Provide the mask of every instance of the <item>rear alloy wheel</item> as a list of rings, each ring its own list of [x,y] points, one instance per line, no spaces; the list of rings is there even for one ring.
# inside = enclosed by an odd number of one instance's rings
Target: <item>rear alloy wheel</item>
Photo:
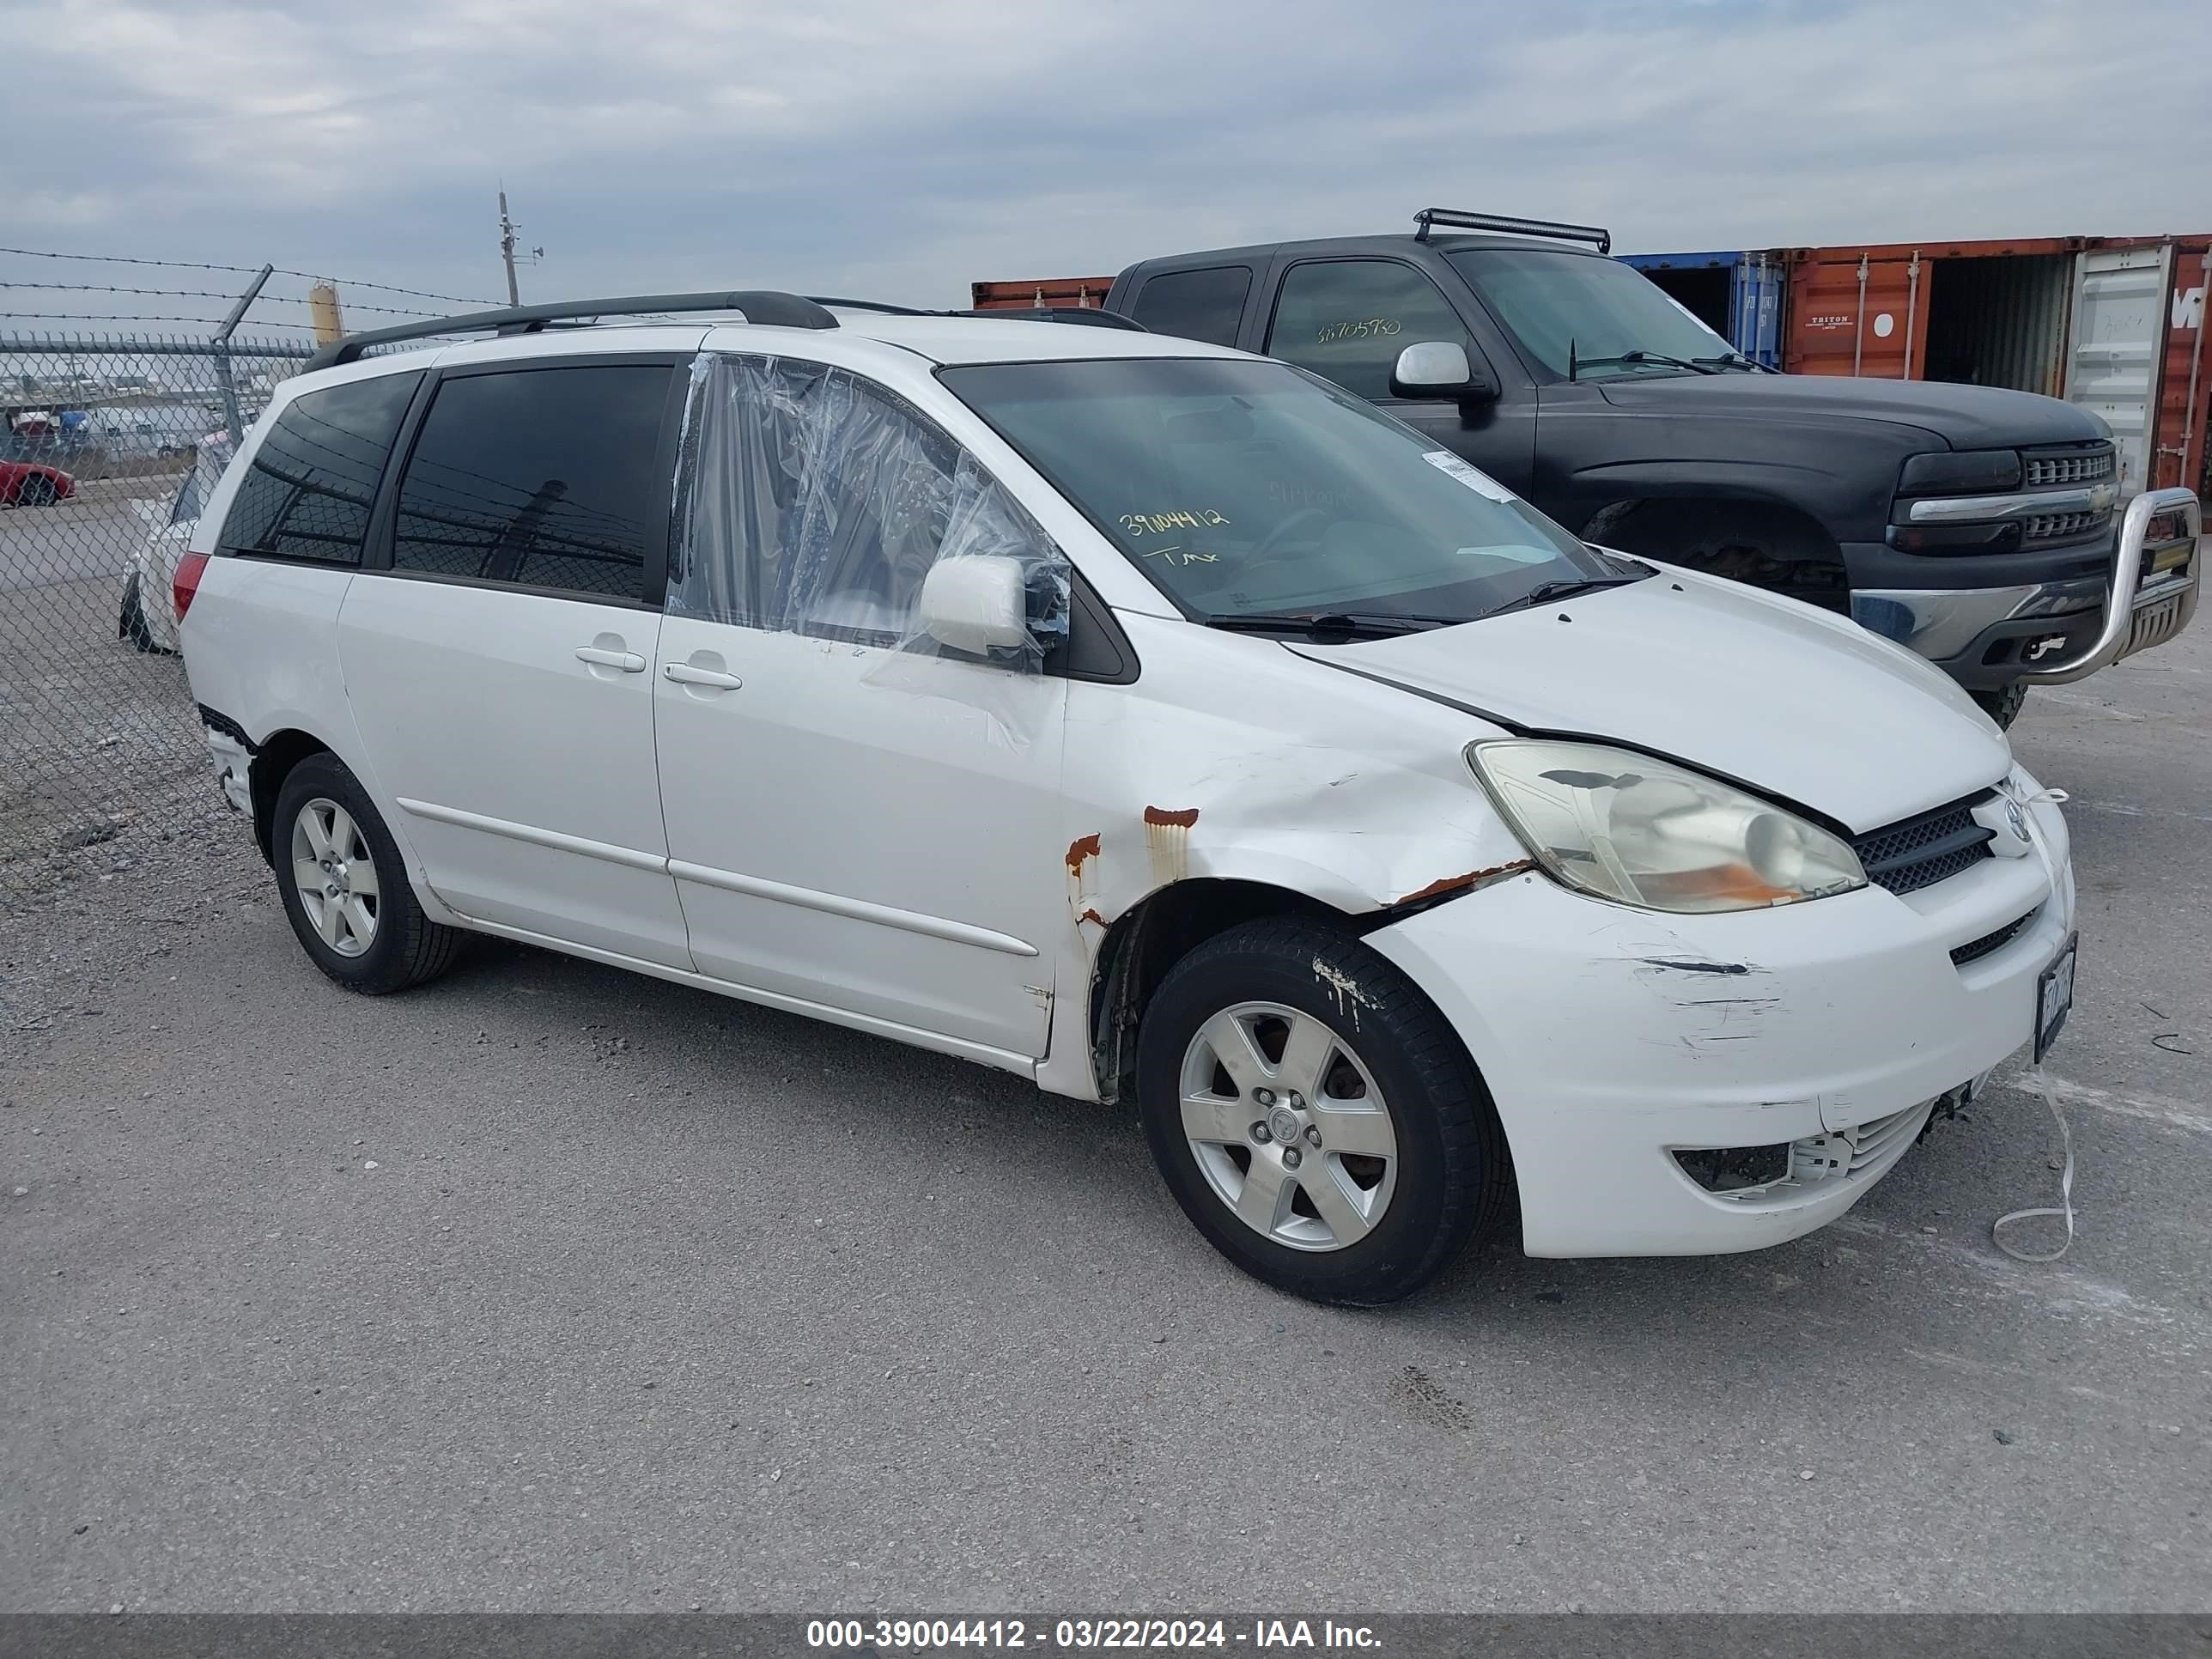
[[[369,995],[405,989],[444,971],[454,959],[465,934],[429,919],[414,896],[396,842],[359,781],[334,756],[319,752],[304,758],[286,775],[276,804],[271,849],[288,919],[304,949],[328,976],[349,988]]]
[[[380,884],[371,853],[357,823],[338,803],[319,797],[304,802],[295,817],[291,841],[292,871],[296,896],[322,944],[341,957],[354,958],[364,955],[374,943],[380,903]]]
[[[1321,921],[1279,917],[1240,925],[1199,945],[1169,973],[1146,1009],[1139,1037],[1139,1105],[1156,1162],[1185,1213],[1221,1252],[1251,1274],[1295,1294],[1340,1304],[1382,1304],[1407,1297],[1511,1210],[1510,1158],[1494,1110],[1454,1030],[1403,972],[1356,939]]]
[[[15,506],[25,507],[52,505],[58,497],[58,489],[53,480],[41,474],[28,474],[20,481],[15,497]]]

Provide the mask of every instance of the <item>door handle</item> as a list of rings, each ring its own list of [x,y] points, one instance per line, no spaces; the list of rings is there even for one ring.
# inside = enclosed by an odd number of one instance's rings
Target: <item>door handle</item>
[[[696,685],[726,690],[739,689],[743,683],[738,675],[682,662],[669,662],[663,665],[664,677],[669,681],[681,684]]]
[[[574,654],[579,660],[592,665],[614,668],[628,673],[642,672],[646,667],[646,659],[639,653],[592,646],[577,647]]]

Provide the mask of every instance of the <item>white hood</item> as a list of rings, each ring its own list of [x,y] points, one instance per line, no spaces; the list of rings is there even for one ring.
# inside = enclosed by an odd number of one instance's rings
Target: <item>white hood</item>
[[[1842,617],[1734,584],[1662,566],[1658,577],[1461,626],[1353,645],[1288,644],[1305,657],[1466,705],[1516,727],[1609,739],[1660,753],[1820,811],[1860,834],[1995,785],[2012,764],[2006,738],[1941,671]]]

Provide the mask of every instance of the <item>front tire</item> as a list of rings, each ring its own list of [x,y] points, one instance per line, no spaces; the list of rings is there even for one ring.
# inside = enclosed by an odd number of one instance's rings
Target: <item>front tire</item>
[[[310,756],[291,769],[278,792],[270,848],[287,916],[303,948],[326,975],[349,989],[373,996],[400,991],[438,975],[452,965],[465,934],[428,919],[413,894],[397,844],[368,794],[348,769],[327,752]]]
[[[59,490],[53,480],[41,474],[27,474],[20,480],[14,503],[20,507],[51,506],[58,499]]]
[[[1996,690],[1972,690],[1969,694],[2001,729],[2009,729],[2019,716],[2027,694],[2027,686],[2016,681]]]
[[[1359,941],[1317,921],[1280,917],[1241,925],[1201,945],[1172,969],[1146,1009],[1138,1042],[1139,1100],[1149,1143],[1166,1183],[1194,1224],[1232,1262],[1265,1282],[1315,1301],[1381,1304],[1410,1295],[1510,1212],[1510,1159],[1495,1111],[1455,1032],[1404,973]]]

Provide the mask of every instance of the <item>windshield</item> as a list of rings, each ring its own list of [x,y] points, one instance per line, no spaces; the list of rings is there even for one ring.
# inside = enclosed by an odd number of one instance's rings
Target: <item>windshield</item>
[[[1596,553],[1448,452],[1351,396],[1285,365],[1235,359],[1097,360],[943,368],[939,378],[1029,459],[1188,616],[1210,620],[1261,614],[1352,614],[1460,623],[1516,605],[1549,583],[1618,580],[1631,568]]]
[[[1560,376],[1569,375],[1571,353],[1575,379],[1591,380],[1693,372],[1681,364],[1749,368],[1748,361],[1638,270],[1613,259],[1540,249],[1479,248],[1449,254],[1451,264],[1528,352]]]

